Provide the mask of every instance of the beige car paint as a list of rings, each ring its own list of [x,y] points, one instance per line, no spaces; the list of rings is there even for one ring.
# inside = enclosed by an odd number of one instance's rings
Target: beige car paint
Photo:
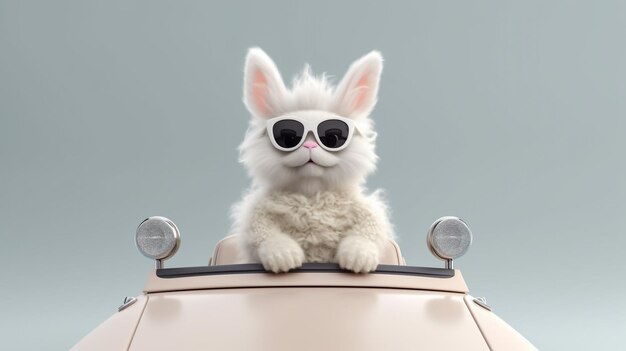
[[[85,337],[72,350],[76,351],[107,350],[357,350],[493,350],[501,351],[536,350],[529,342],[491,312],[473,302],[460,271],[456,270],[454,277],[444,278],[394,274],[356,274],[349,272],[314,272],[223,274],[173,278],[159,278],[154,270],[150,272],[142,295],[135,304],[116,314]],[[221,264],[240,263],[235,238],[229,236],[217,246],[212,262]],[[396,242],[390,242],[380,260],[387,264],[405,264]]]
[[[527,350],[536,350],[533,345],[514,329],[492,312],[480,306],[473,301],[474,297],[466,294],[465,302],[488,343],[492,350],[522,351]]]
[[[116,313],[87,335],[70,350],[74,351],[98,351],[127,350],[130,344],[140,319],[143,313],[148,300],[148,295],[142,295],[137,297],[137,301],[120,312]]]
[[[396,289],[340,287],[293,287],[289,288],[254,288],[196,291],[187,291],[152,294],[130,350],[271,350],[275,351],[312,350],[373,350],[489,350],[463,300],[464,294]]]

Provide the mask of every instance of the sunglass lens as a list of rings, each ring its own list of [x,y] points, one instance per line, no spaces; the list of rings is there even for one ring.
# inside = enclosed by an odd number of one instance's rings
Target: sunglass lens
[[[331,148],[338,148],[344,145],[347,140],[349,132],[349,126],[345,122],[338,120],[327,120],[319,123],[317,130],[320,140],[326,147]]]
[[[276,122],[273,126],[272,130],[274,139],[278,145],[284,148],[292,148],[298,145],[302,139],[304,131],[304,126],[300,122],[293,120],[287,120],[289,119]]]

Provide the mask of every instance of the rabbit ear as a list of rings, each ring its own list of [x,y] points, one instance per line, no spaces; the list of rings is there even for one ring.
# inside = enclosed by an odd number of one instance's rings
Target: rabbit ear
[[[334,110],[343,116],[355,118],[368,115],[373,109],[377,101],[377,95],[383,63],[382,55],[377,51],[373,51],[353,63],[344,77],[338,86],[335,93],[335,106]]]
[[[286,88],[279,72],[276,66],[272,60],[264,51],[259,48],[251,48],[248,53],[246,59],[244,75],[244,103],[252,115],[263,118],[268,118],[273,117],[279,114],[281,104],[286,96]]]

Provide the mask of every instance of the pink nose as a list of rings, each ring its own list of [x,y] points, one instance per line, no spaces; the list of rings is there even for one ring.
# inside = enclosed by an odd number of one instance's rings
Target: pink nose
[[[312,141],[306,141],[303,145],[305,148],[312,149],[319,146],[318,145],[316,142]]]

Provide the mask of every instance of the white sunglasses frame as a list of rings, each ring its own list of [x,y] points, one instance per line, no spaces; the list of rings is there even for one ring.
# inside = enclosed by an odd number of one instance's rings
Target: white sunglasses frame
[[[357,128],[353,120],[344,117],[336,116],[330,116],[319,121],[310,121],[294,116],[280,116],[268,120],[266,124],[266,131],[273,146],[278,150],[288,152],[296,150],[305,143],[309,132],[312,132],[319,146],[325,150],[331,152],[338,152],[346,148],[350,142],[354,133]],[[301,141],[296,146],[289,148],[280,147],[273,136],[273,126],[278,122],[284,120],[293,120],[300,123],[305,127]],[[348,127],[348,135],[344,144],[337,148],[329,148],[322,143],[317,132],[317,127],[323,122],[328,121],[329,120],[338,120],[344,122]]]

